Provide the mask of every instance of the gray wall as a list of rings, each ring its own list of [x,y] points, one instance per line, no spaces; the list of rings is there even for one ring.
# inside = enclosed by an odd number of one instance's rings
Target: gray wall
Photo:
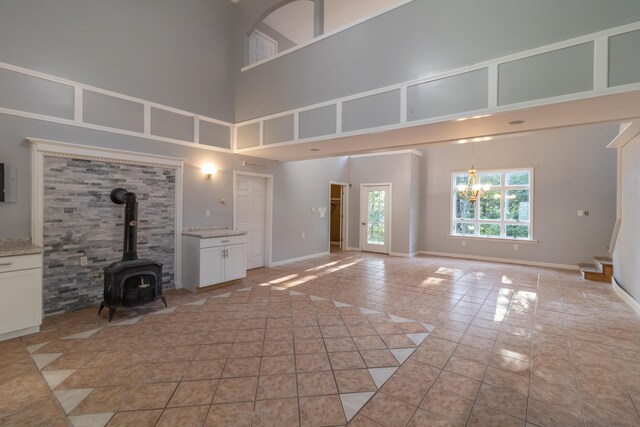
[[[423,148],[423,208],[420,246],[422,250],[446,253],[482,256],[574,265],[592,260],[593,256],[605,256],[615,221],[616,151],[604,148],[617,133],[617,125],[593,125],[583,127],[544,131],[475,144],[475,166],[479,169],[497,169],[534,167],[534,238],[539,244],[520,243],[518,252],[514,250],[513,243],[467,239],[465,247],[461,246],[461,239],[446,237],[450,233],[451,197],[450,172],[467,170],[471,163],[471,144],[441,145]],[[577,210],[589,210],[589,216],[577,217]]]
[[[344,157],[283,163],[274,168],[273,251],[273,258],[274,262],[325,252],[329,249],[330,181],[349,182],[349,157]],[[318,210],[319,206],[327,209],[326,217],[320,217]],[[311,212],[311,208],[315,208],[316,212]],[[302,237],[303,232],[306,237]]]
[[[50,1],[28,0],[2,0],[0,7],[0,61],[28,68],[223,120],[233,121],[234,33],[235,7],[230,1],[210,0],[109,0],[62,0]]]
[[[360,157],[351,158],[350,190],[349,209],[349,247],[359,247],[359,233],[361,228],[360,207],[360,184],[374,184],[392,183],[391,242],[390,252],[409,254],[411,249],[411,217],[410,212],[412,200],[412,158],[417,156],[407,153],[388,155]]]
[[[348,158],[344,157],[285,163],[278,163],[265,160],[187,147],[139,138],[135,138],[0,114],[0,126],[3,142],[0,146],[0,161],[16,166],[18,186],[17,203],[0,203],[0,238],[15,237],[28,237],[30,233],[30,181],[28,144],[24,141],[26,137],[55,140],[84,145],[110,148],[182,158],[185,162],[183,182],[183,226],[188,227],[217,225],[231,227],[233,219],[233,170],[274,174],[273,255],[273,261],[286,260],[327,251],[329,242],[329,215],[321,219],[317,211],[318,207],[329,207],[329,181],[349,182]],[[220,170],[210,181],[206,180],[199,169],[206,163],[213,163]],[[242,166],[243,159],[267,166],[260,169]],[[211,210],[211,217],[205,217],[205,210]],[[315,214],[310,211],[311,207],[317,208]],[[226,200],[225,204],[220,203],[221,198]],[[306,234],[305,238],[300,237],[302,232]]]
[[[638,242],[638,230],[640,226],[640,193],[638,189],[640,185],[640,175],[637,171],[640,167],[640,137],[637,136],[630,142],[623,146],[621,156],[621,168],[619,172],[621,177],[621,192],[619,196],[621,200],[621,223],[613,256],[615,278],[619,285],[629,293],[635,300],[640,302],[640,246]]]
[[[640,20],[640,3],[636,0],[541,0],[535,1],[515,0],[491,0],[487,1],[463,0],[452,2],[440,0],[416,0],[392,11],[299,50],[241,73],[237,66],[236,95],[236,120],[241,121],[256,117],[300,107],[444,71]],[[259,14],[278,1],[266,0],[262,2],[239,2],[238,37],[245,33]],[[241,49],[243,45],[236,41],[237,48]]]
[[[90,130],[0,114],[0,161],[17,167],[18,199],[17,203],[0,203],[0,237],[28,237],[30,232],[29,221],[29,196],[30,192],[29,157],[28,145],[25,141],[26,137],[54,140],[78,144],[119,149],[144,153],[150,153],[181,158],[185,160],[184,177],[184,201],[183,220],[185,226],[232,225],[232,192],[233,170],[253,170],[242,165],[242,160],[251,158],[172,144]],[[210,162],[217,166],[220,171],[208,182],[203,176],[200,169],[204,164]],[[275,163],[252,158],[251,162],[270,165]],[[211,210],[211,217],[205,217],[206,209]],[[220,197],[226,199],[227,203],[223,205],[219,201]]]

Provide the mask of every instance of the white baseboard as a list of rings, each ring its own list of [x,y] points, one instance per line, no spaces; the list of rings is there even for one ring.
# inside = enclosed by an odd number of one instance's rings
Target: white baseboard
[[[617,295],[631,307],[635,311],[638,316],[640,316],[640,303],[637,301],[620,286],[614,277],[612,277],[612,286]]]
[[[39,324],[38,326],[29,327],[14,331],[5,333],[4,334],[0,334],[0,341],[8,340],[22,336],[31,334],[38,333],[40,329],[40,328]]]
[[[390,252],[389,254],[390,256],[405,257],[415,257],[417,253],[416,252],[412,253],[404,253],[394,252]]]
[[[428,251],[419,251],[418,254],[436,256],[485,261],[524,265],[542,267],[555,268],[560,269],[579,270],[579,265],[572,265],[551,263],[541,262],[522,260],[502,258],[471,255],[463,254],[447,253]]]
[[[291,263],[305,260],[318,257],[331,254],[327,251],[319,253],[304,256],[285,260],[280,261],[272,262],[270,266],[272,267],[279,266]]]
[[[362,250],[358,247],[348,247],[347,250],[350,251],[360,251]]]
[[[66,311],[64,310],[60,310],[58,311],[49,313],[45,313],[43,316],[43,318],[47,317],[54,316],[66,313]]]

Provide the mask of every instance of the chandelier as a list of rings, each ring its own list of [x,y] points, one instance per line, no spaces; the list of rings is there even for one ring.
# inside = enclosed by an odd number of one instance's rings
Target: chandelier
[[[466,184],[462,183],[457,185],[456,188],[459,193],[463,198],[467,199],[473,204],[478,198],[482,198],[491,188],[491,184],[480,184],[478,176],[472,164],[472,168],[468,171],[469,173]]]

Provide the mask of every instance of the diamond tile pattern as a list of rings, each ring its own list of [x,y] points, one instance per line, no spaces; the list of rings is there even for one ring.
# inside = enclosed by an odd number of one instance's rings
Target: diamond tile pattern
[[[4,365],[0,370],[0,424],[17,425],[178,425],[252,426],[317,425],[525,425],[639,425],[640,373],[640,320],[607,286],[583,281],[576,272],[429,257],[406,259],[346,252],[278,267],[251,271],[247,278],[222,290],[193,294],[183,291],[168,292],[170,309],[154,304],[120,312],[110,326],[93,308],[46,318],[40,333],[0,343]]]
[[[133,362],[127,357],[129,352],[109,348],[95,354],[85,367],[102,368],[127,375],[126,367],[134,373],[166,368],[162,363],[189,365],[178,383],[157,381],[141,376],[132,381],[121,380],[132,387],[106,387],[105,378],[73,370],[44,372],[52,390],[68,378],[71,383],[82,377],[83,390],[61,388],[56,394],[67,413],[80,404],[75,423],[94,419],[103,421],[106,413],[208,405],[219,403],[259,402],[260,414],[254,414],[254,423],[284,417],[293,404],[296,422],[312,425],[318,420],[333,425],[345,424],[345,413],[350,420],[389,377],[377,375],[374,381],[354,340],[384,352],[391,351],[395,358],[377,357],[375,367],[396,369],[429,334],[420,322],[370,311],[342,302],[312,297],[304,293],[265,286],[243,289],[185,303],[169,311],[162,309],[158,311],[162,316],[137,316],[114,323],[119,328],[93,329],[60,339],[90,342],[117,342],[124,336],[133,335],[141,338],[152,356],[148,360],[135,358]],[[45,345],[34,349],[33,359],[43,368],[66,353],[49,354]],[[182,413],[174,410],[161,419],[167,422]],[[408,330],[419,332],[407,334],[398,325],[400,321]],[[175,331],[174,324],[185,326],[185,332]],[[281,406],[285,409],[285,414],[271,412]],[[204,419],[205,414],[195,411],[193,417]],[[292,398],[290,405],[274,400]],[[353,337],[347,325],[356,326]],[[161,332],[164,327],[171,329],[165,336]],[[67,354],[75,353],[74,348],[68,348]],[[159,341],[152,339],[157,333]]]

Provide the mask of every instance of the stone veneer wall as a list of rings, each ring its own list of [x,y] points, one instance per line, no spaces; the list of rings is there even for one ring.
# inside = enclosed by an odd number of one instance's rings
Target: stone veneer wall
[[[159,166],[148,166],[124,164],[114,162],[52,157],[46,156],[44,162],[44,235],[43,304],[45,314],[77,309],[101,302],[103,294],[103,268],[122,257],[124,227],[123,223],[124,205],[117,205],[110,201],[110,191],[118,186],[137,194],[139,199],[138,256],[163,263],[163,288],[174,288],[175,215],[175,170]],[[88,257],[88,264],[82,267],[79,260],[83,256]]]

